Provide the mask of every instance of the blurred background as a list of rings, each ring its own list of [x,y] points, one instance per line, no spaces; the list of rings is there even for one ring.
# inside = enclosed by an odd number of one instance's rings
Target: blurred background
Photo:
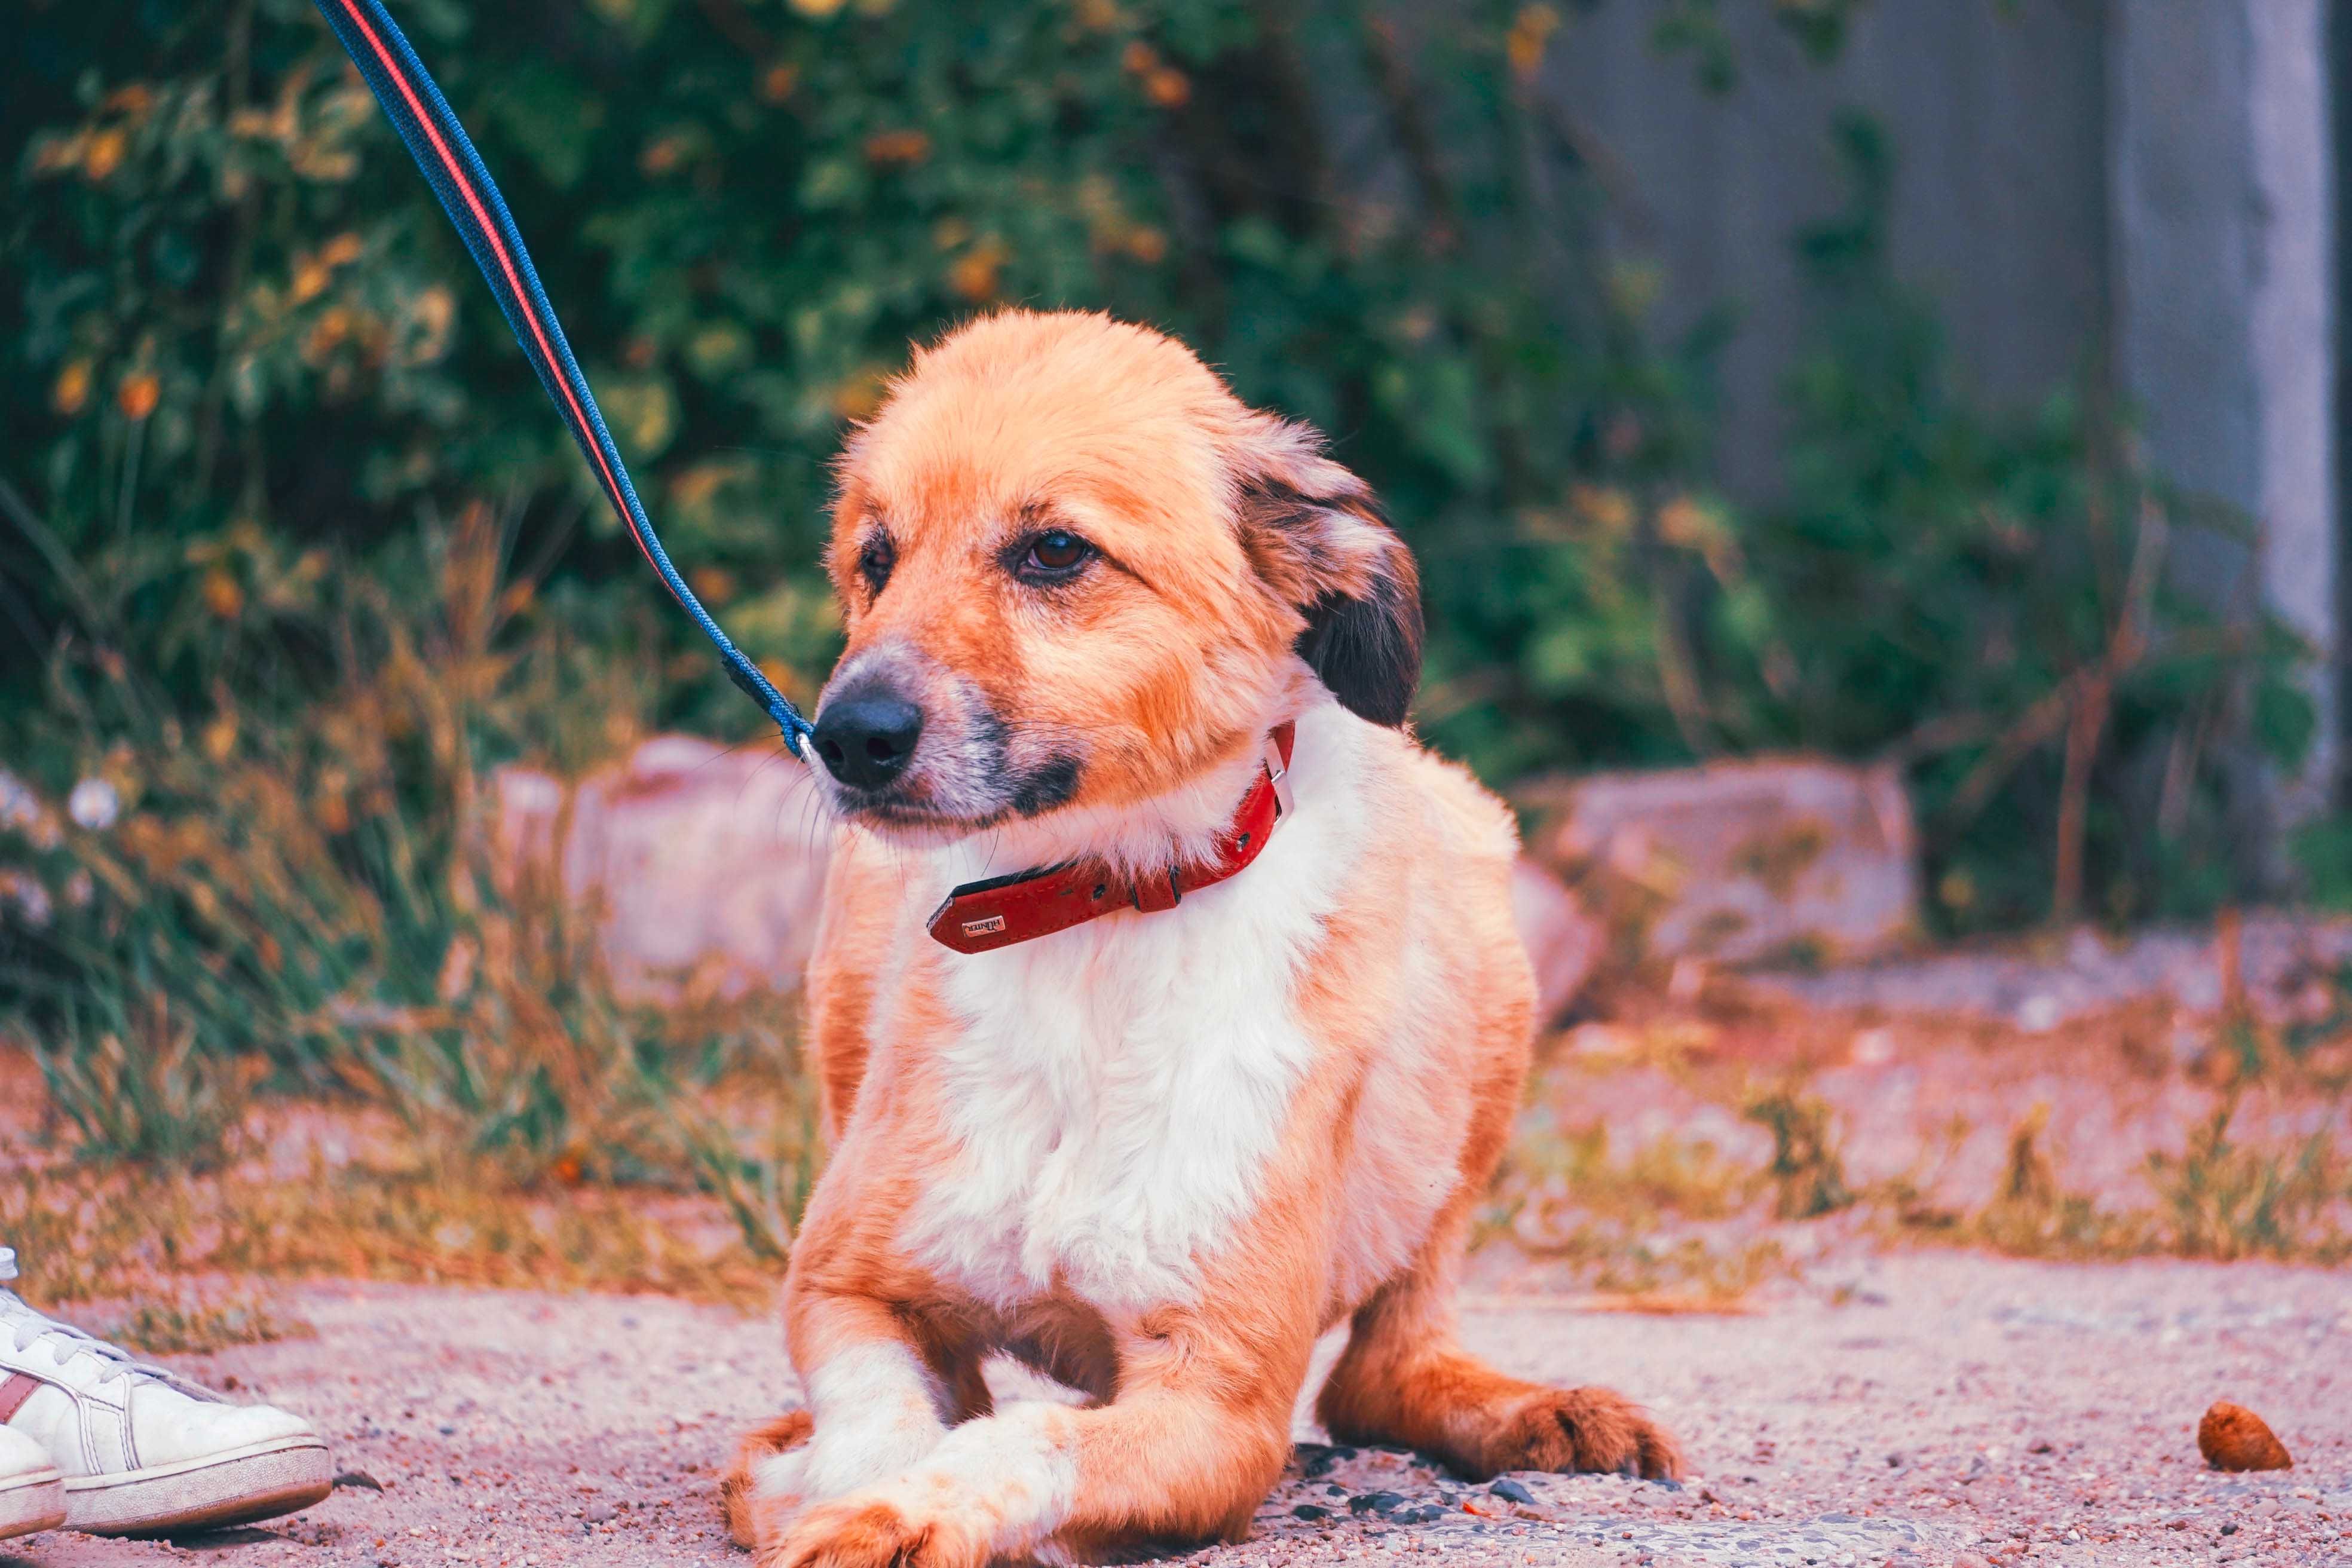
[[[838,636],[816,566],[829,456],[918,340],[999,304],[1101,308],[1183,336],[1251,402],[1315,422],[1381,494],[1422,560],[1432,637],[1419,729],[1522,807],[1524,915],[1559,1028],[1493,1226],[1611,1288],[1737,1296],[1811,1246],[1771,1227],[1841,1214],[2032,1252],[2346,1255],[2346,936],[2326,911],[2352,896],[2342,744],[2336,68],[2351,58],[2321,0],[405,0],[395,8],[498,175],[668,545],[735,637],[805,705]],[[789,1005],[823,847],[793,769],[621,536],[432,197],[307,0],[16,2],[0,131],[0,1081],[22,1137],[0,1224],[93,1245],[59,1195],[142,1183],[152,1215],[208,1215],[210,1267],[741,1285],[782,1254],[814,1161]],[[580,1224],[511,1225],[482,1194],[564,1198]],[[717,1216],[721,1242],[684,1247],[647,1192]]]

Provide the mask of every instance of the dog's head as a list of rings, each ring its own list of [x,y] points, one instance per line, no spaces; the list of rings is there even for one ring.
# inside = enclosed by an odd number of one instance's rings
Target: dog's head
[[[1189,350],[1161,334],[1094,314],[1013,312],[976,320],[922,353],[843,454],[828,563],[845,619],[846,647],[820,703],[814,744],[841,811],[893,836],[934,839],[1052,816],[1111,816],[1174,794],[1257,748],[1310,669],[1347,708],[1381,725],[1402,725],[1419,674],[1422,621],[1414,564],[1360,479],[1326,458],[1313,431],[1245,408]]]

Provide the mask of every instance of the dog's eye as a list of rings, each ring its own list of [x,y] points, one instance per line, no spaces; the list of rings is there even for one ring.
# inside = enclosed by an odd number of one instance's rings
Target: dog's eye
[[[878,533],[870,538],[861,551],[858,560],[858,570],[872,595],[878,596],[888,580],[896,561],[895,545],[887,534]]]
[[[1066,531],[1054,530],[1032,538],[1017,569],[1024,577],[1048,580],[1067,577],[1084,565],[1095,553],[1093,547],[1083,539]]]

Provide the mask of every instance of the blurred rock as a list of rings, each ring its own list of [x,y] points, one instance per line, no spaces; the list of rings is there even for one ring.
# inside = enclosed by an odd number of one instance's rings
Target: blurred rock
[[[829,837],[800,766],[761,749],[729,751],[690,737],[662,737],[642,743],[625,763],[593,773],[573,789],[544,773],[509,766],[493,775],[500,890],[511,899],[559,888],[567,905],[593,911],[600,923],[602,952],[616,993],[629,1000],[667,1003],[689,988],[732,999],[758,990],[796,990],[813,942]]]
[[[1600,959],[1605,944],[1605,933],[1562,882],[1542,868],[1522,856],[1513,868],[1512,894],[1515,919],[1536,973],[1539,1019],[1547,1023],[1558,1018],[1580,991]]]
[[[1895,769],[1857,768],[1822,759],[1786,758],[1717,763],[1691,769],[1598,775],[1540,784],[1519,794],[1538,822],[1528,841],[1531,856],[1589,897],[1608,923],[1633,930],[1646,956],[1696,955],[1727,963],[1803,960],[1846,963],[1884,955],[1903,946],[1915,932],[1918,887],[1916,833],[1906,795]]]
[[[2223,1400],[2211,1405],[2200,1420],[2198,1431],[2199,1448],[2212,1468],[2227,1471],[2258,1471],[2293,1468],[2293,1461],[2284,1447],[2261,1417],[2246,1408]]]

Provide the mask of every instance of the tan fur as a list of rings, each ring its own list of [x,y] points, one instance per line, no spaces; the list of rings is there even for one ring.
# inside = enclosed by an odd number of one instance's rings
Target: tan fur
[[[940,1052],[962,1024],[941,990],[955,955],[909,936],[907,846],[952,836],[910,788],[911,817],[843,830],[810,983],[811,1053],[834,1149],[793,1255],[783,1316],[803,1379],[858,1346],[901,1345],[932,1375],[951,1426],[990,1412],[982,1359],[1007,1352],[1092,1396],[1095,1404],[1023,1417],[1076,1485],[1040,1549],[1091,1558],[1153,1542],[1239,1537],[1286,1460],[1290,1413],[1318,1333],[1352,1319],[1352,1337],[1317,1407],[1336,1437],[1413,1446],[1473,1477],[1517,1468],[1678,1471],[1673,1439],[1606,1389],[1553,1390],[1504,1376],[1458,1345],[1452,1307],[1465,1229],[1508,1138],[1528,1061],[1534,989],[1509,914],[1510,817],[1469,775],[1384,728],[1367,733],[1347,809],[1370,830],[1289,994],[1263,999],[1299,1021],[1314,1054],[1284,1108],[1277,1148],[1255,1178],[1255,1208],[1196,1259],[1199,1289],[1155,1306],[1105,1306],[1065,1287],[990,1303],[940,1278],[908,1249],[902,1225],[955,1152]],[[1246,410],[1180,344],[1097,316],[1005,314],[974,323],[923,354],[845,458],[832,561],[849,633],[844,668],[868,649],[899,647],[942,689],[980,689],[992,711],[1085,743],[1081,785],[1060,809],[992,824],[1018,866],[1084,852],[1143,863],[1179,853],[1221,826],[1247,781],[1263,733],[1314,689],[1292,648],[1318,595],[1365,595],[1383,572],[1411,594],[1410,567],[1358,485],[1301,431]],[[751,1496],[758,1463],[809,1437],[806,1417],[788,1415],[748,1437],[724,1489],[730,1528],[770,1564],[977,1564],[1028,1495],[930,1480],[812,1504]],[[1112,562],[1080,590],[1034,602],[1000,581],[1005,540],[1044,518],[1085,535]],[[858,574],[861,542],[887,527],[898,559],[880,596]],[[1280,897],[1242,874],[1234,897]],[[1434,1214],[1402,1237],[1393,1215]],[[1301,774],[1300,792],[1343,784]]]

